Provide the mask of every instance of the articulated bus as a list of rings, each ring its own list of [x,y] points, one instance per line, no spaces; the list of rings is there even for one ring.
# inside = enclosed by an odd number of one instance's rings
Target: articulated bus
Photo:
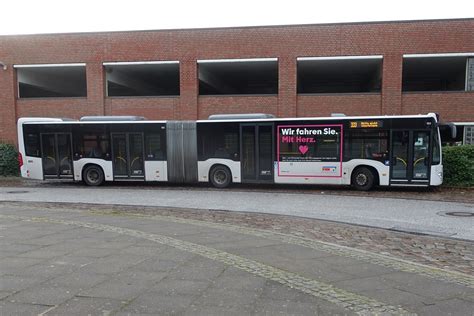
[[[110,116],[84,117],[79,120],[52,118],[20,118],[18,122],[19,156],[22,177],[33,179],[70,179],[74,181],[82,181],[91,186],[97,186],[107,181],[156,181],[180,183],[209,182],[216,187],[222,188],[234,183],[323,184],[328,185],[350,185],[359,190],[368,190],[376,186],[439,186],[443,181],[443,171],[438,120],[435,113],[425,115],[352,117],[338,116],[319,118],[275,118],[267,114],[213,115],[208,120],[188,121],[150,121],[140,117]]]

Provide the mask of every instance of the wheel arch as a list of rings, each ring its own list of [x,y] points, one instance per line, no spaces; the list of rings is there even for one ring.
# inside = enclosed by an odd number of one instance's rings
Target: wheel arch
[[[211,165],[209,169],[208,175],[209,183],[210,181],[211,175],[214,169],[218,167],[223,167],[225,168],[229,171],[230,175],[231,184],[233,181],[233,176],[232,169],[228,166],[226,164],[220,163],[215,163]]]
[[[357,164],[352,170],[350,175],[350,179],[352,179],[354,174],[357,170],[361,168],[365,168],[371,171],[374,176],[374,186],[380,186],[380,178],[379,171],[373,166],[366,164]]]
[[[217,163],[213,165],[210,169],[209,178],[210,182],[214,187],[219,188],[225,188],[232,184],[233,183],[232,178],[232,173],[231,169],[227,166],[226,165]]]
[[[84,178],[84,173],[87,168],[91,166],[95,166],[101,169],[101,170],[104,175],[104,181],[105,179],[105,171],[103,167],[99,164],[91,162],[87,162],[89,163],[84,164],[81,171],[81,179],[83,182]]]

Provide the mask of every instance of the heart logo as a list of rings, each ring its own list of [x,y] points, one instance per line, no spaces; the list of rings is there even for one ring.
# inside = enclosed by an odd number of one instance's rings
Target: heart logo
[[[308,152],[309,149],[307,145],[300,145],[299,147],[299,151],[304,155],[307,151]]]

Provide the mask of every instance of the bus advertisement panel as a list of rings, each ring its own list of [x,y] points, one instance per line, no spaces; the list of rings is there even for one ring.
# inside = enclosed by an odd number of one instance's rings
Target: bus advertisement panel
[[[278,140],[277,145],[277,175],[281,177],[342,177],[342,166],[343,128],[342,124],[335,124],[331,125],[277,125]]]

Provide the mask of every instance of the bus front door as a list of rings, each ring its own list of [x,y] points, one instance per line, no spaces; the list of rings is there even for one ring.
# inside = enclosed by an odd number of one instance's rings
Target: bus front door
[[[240,128],[241,150],[241,168],[242,182],[273,182],[273,164],[274,160],[273,153],[273,125],[263,123],[259,124],[241,124]]]
[[[144,164],[144,148],[143,133],[112,133],[111,137],[112,139],[112,155],[114,179],[144,179],[145,175]]]
[[[415,185],[428,185],[430,172],[430,131],[405,130],[393,130],[391,137],[392,141],[391,150],[391,158],[390,185],[402,185],[406,184]]]
[[[65,178],[73,178],[72,149],[71,133],[45,133],[41,135],[41,146],[43,173],[44,179]]]

